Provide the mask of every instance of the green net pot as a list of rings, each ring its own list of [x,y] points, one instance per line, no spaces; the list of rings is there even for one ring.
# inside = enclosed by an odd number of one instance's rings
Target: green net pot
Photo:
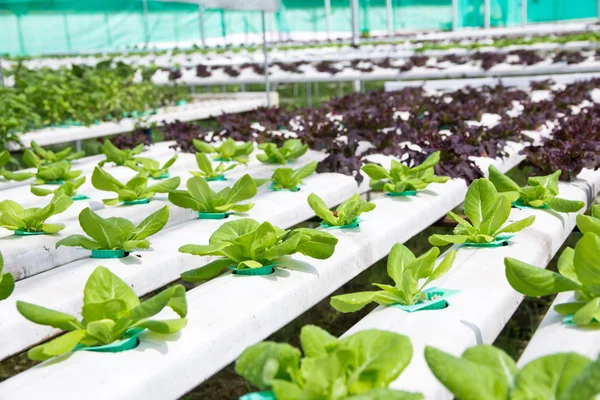
[[[269,275],[275,272],[275,266],[280,263],[274,263],[269,265],[268,265],[257,268],[245,268],[239,269],[235,266],[228,267],[232,272],[232,273],[237,275],[252,276]]]
[[[145,198],[147,199],[139,199],[131,201],[123,201],[121,202],[125,205],[132,205],[147,204],[149,203],[151,199],[149,198]]]
[[[446,299],[460,292],[458,290],[454,290],[435,287],[432,287],[424,291],[427,298],[412,305],[393,304],[392,307],[399,308],[404,311],[409,312],[413,312],[427,310],[437,310],[447,308],[449,305]]]
[[[204,179],[208,182],[215,181],[225,181],[226,179],[224,175],[220,175],[220,176],[210,178],[206,178]]]
[[[104,259],[123,258],[129,255],[129,253],[123,250],[105,250],[99,249],[101,250],[91,250],[91,257],[97,259]]]
[[[50,234],[50,233],[43,231],[28,231],[18,230],[18,229],[13,231],[14,235],[19,236],[26,236],[41,235]]]
[[[171,175],[168,173],[166,173],[161,175],[157,177],[155,177],[149,176],[149,179],[156,180],[160,180],[168,178]]]
[[[400,197],[415,196],[417,192],[415,191],[417,190],[411,190],[413,191],[395,192],[388,192],[387,195],[393,197]]]
[[[82,194],[77,194],[71,197],[71,199],[75,201],[84,200],[89,199],[90,197],[86,195]]]
[[[320,226],[326,229],[350,229],[359,227],[359,223],[363,220],[358,217],[354,219],[353,220],[350,224],[339,226],[330,225],[325,222],[324,221],[320,223]]]
[[[64,180],[58,180],[54,181],[45,181],[44,185],[45,184],[50,185],[60,185],[64,184]]]
[[[525,205],[525,203],[520,199],[516,200],[518,201],[511,202],[511,205],[516,208],[521,209],[525,208],[536,209],[550,209],[550,207],[548,204],[544,203],[545,204],[539,207],[535,207],[530,205]]]
[[[198,212],[198,219],[224,219],[229,217],[229,215],[233,214],[233,212],[217,213]]]
[[[274,191],[283,191],[298,192],[300,189],[300,185],[297,185],[295,188],[291,189],[278,188],[274,187],[275,183],[271,183],[270,187],[269,185],[269,190]]]
[[[139,344],[139,340],[138,335],[143,332],[144,329],[136,328],[131,328],[124,333],[121,339],[117,341],[107,345],[97,346],[87,346],[78,344],[73,351],[88,351],[110,353],[116,353],[125,351],[130,350],[136,348]]]
[[[261,392],[249,393],[239,397],[239,400],[277,400],[274,393],[271,391],[267,391],[265,392]]]
[[[496,247],[507,246],[509,243],[509,239],[510,239],[515,236],[513,235],[498,235],[494,241],[490,242],[482,243],[478,243],[466,242],[462,244],[463,246],[472,247],[486,247],[491,248]]]

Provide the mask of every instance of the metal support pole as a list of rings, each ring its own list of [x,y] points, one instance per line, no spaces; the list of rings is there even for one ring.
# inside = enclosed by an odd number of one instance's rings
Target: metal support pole
[[[386,13],[387,27],[388,35],[392,37],[394,29],[393,26],[393,13],[392,0],[386,0]]]
[[[528,21],[528,0],[521,0],[521,23],[522,25],[526,25]],[[600,16],[600,0],[598,2],[599,18]]]
[[[78,152],[82,150],[82,145],[81,140],[77,140],[75,143],[76,151]]]
[[[326,0],[324,1],[325,5],[325,19],[326,29],[327,39],[330,40],[331,38],[331,4],[330,0]]]
[[[299,84],[295,83],[293,85],[293,94],[295,98],[297,98],[299,94],[298,93],[298,85]]]
[[[315,96],[317,99],[318,102],[319,94],[319,83],[317,82],[315,82]]]
[[[143,0],[143,19],[145,35],[145,47],[148,48],[149,42],[150,41],[149,36],[150,36],[149,31],[148,11],[148,7],[147,0]]]
[[[489,0],[484,0],[484,27],[488,30],[491,26],[491,1]]]
[[[359,6],[358,4],[358,0],[351,0],[352,22],[352,43],[355,47],[359,45],[359,21],[358,10]]]
[[[458,0],[452,0],[452,30],[455,31],[459,28],[459,17]]]
[[[266,14],[264,10],[261,13],[262,24],[263,36],[263,42],[264,64],[265,90],[267,99],[267,107],[271,107],[270,92],[269,67],[268,54],[268,50],[266,32]]]
[[[198,5],[199,18],[199,22],[200,36],[203,49],[204,48],[206,47],[205,31],[204,20],[204,7],[203,3]]]
[[[353,92],[357,93],[361,91],[361,81],[359,80],[354,80],[353,83]]]
[[[310,81],[305,83],[306,87],[306,93],[307,103],[308,107],[312,107],[311,89],[311,85]]]

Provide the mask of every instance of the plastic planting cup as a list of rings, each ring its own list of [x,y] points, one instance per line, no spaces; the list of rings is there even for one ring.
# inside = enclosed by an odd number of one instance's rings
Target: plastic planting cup
[[[86,346],[78,344],[73,351],[82,351],[107,352],[114,353],[121,352],[133,349],[139,345],[139,340],[138,335],[145,329],[136,328],[132,328],[123,333],[122,339],[107,345],[97,346]]]
[[[233,212],[219,213],[214,213],[198,212],[198,219],[224,219],[229,217],[229,215],[233,214]]]
[[[269,190],[274,191],[285,191],[298,192],[300,189],[300,185],[297,185],[296,188],[292,189],[276,188],[274,187],[275,183],[271,183],[270,187],[269,185]]]
[[[123,258],[129,255],[129,253],[123,250],[92,250],[91,253],[91,258],[102,259]]]
[[[449,305],[446,299],[453,295],[459,293],[459,291],[435,287],[431,287],[424,292],[426,296],[426,300],[422,300],[412,305],[407,306],[399,304],[394,304],[393,306],[407,312],[412,312],[426,310],[435,310],[447,308]]]
[[[415,196],[416,194],[416,190],[412,190],[414,191],[395,192],[388,192],[388,196],[397,197]]]
[[[270,391],[266,392],[258,392],[246,394],[240,397],[239,396],[239,400],[277,400],[274,393]]]
[[[225,181],[226,179],[224,175],[220,175],[220,176],[210,178],[206,178],[204,179],[208,182],[215,181]]]
[[[52,185],[60,185],[64,184],[64,180],[58,180],[56,181],[47,181],[43,184]]]
[[[48,232],[42,231],[30,231],[14,230],[14,235],[21,236],[25,236],[40,235],[49,234]]]
[[[150,202],[150,198],[145,198],[147,199],[139,199],[131,201],[123,201],[122,203],[125,205],[132,205],[147,204]]]
[[[464,246],[473,247],[496,247],[507,246],[509,243],[509,239],[510,239],[515,236],[513,235],[498,235],[494,241],[485,243],[475,243],[467,242],[463,243]]]
[[[273,263],[273,264],[257,268],[245,268],[239,269],[234,266],[227,267],[231,269],[233,274],[240,275],[248,276],[255,275],[255,276],[262,275],[267,275],[271,274],[275,272],[275,266],[280,263]]]
[[[233,162],[236,160],[232,159],[224,159],[220,157],[216,157],[218,158],[214,158],[214,161],[223,162]]]
[[[149,179],[158,180],[160,180],[168,178],[171,175],[168,173],[167,173],[160,175],[161,176],[154,178],[156,177],[149,176]]]
[[[341,226],[338,226],[330,225],[325,222],[320,222],[320,226],[326,229],[348,229],[355,228],[359,227],[359,223],[363,221],[361,219],[357,217],[349,224]]]
[[[511,205],[516,208],[521,209],[525,208],[538,209],[549,209],[550,207],[549,205],[545,203],[541,206],[540,207],[536,207],[529,205],[525,205],[523,201],[520,198],[519,200],[512,202]]]
[[[77,194],[71,197],[73,201],[84,200],[89,199],[89,196],[82,194]]]

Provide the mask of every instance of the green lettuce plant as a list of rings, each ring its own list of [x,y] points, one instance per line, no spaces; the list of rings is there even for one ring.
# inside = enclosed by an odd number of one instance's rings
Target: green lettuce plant
[[[242,201],[250,199],[256,195],[257,189],[255,181],[248,175],[244,175],[230,187],[226,187],[218,192],[212,190],[204,178],[198,177],[192,177],[186,183],[187,191],[179,190],[175,190],[169,193],[169,200],[174,204],[183,208],[188,208],[198,212],[207,213],[246,212],[250,210],[254,205],[253,203],[237,204]]]
[[[79,223],[84,232],[90,236],[78,235],[71,235],[61,240],[56,243],[56,248],[61,246],[80,247],[90,250],[123,250],[127,253],[137,249],[148,249],[150,244],[147,238],[159,232],[167,223],[169,216],[169,209],[167,205],[157,211],[151,214],[136,226],[130,221],[126,219],[117,217],[105,218],[100,217],[89,208],[85,208],[79,215]]]
[[[182,274],[183,280],[195,282],[207,280],[213,278],[229,267],[234,265],[237,269],[256,268],[272,265],[274,261],[284,256],[293,254],[298,252],[307,256],[318,259],[328,259],[333,253],[338,240],[335,236],[322,231],[305,228],[298,228],[288,231],[276,227],[267,222],[262,223],[246,218],[227,222],[217,229],[210,237],[208,245],[185,245],[179,248],[179,252],[202,256],[218,256],[222,257],[202,267],[188,271]]]
[[[575,292],[575,301],[556,305],[554,309],[558,313],[565,316],[572,315],[573,324],[586,325],[600,323],[600,236],[588,231],[576,245],[575,249],[566,248],[559,258],[558,265],[559,273],[536,267],[512,258],[505,258],[506,276],[511,286],[517,291],[528,296],[546,296],[571,291]]]
[[[593,361],[586,357],[575,353],[557,353],[541,357],[530,362],[520,369],[509,355],[502,350],[490,345],[480,344],[465,350],[460,358],[429,346],[425,347],[425,359],[431,371],[442,384],[459,400],[483,399],[490,400],[592,400],[600,391],[597,378],[600,373],[600,360]]]
[[[7,299],[12,293],[14,291],[15,283],[14,277],[9,273],[2,273],[4,265],[2,254],[0,252],[0,301]]]
[[[122,150],[113,145],[108,139],[106,139],[100,149],[106,155],[106,159],[99,162],[98,165],[102,167],[105,163],[112,162],[119,166],[125,165],[126,162],[133,160],[138,161],[145,158],[135,156],[141,153],[144,149],[144,144],[142,143],[129,150]]]
[[[564,199],[557,197],[559,193],[558,181],[562,171],[557,171],[550,175],[528,178],[528,186],[522,188],[515,182],[492,165],[489,166],[489,179],[500,193],[508,198],[510,202],[537,208],[547,206],[556,211],[568,213],[577,211],[585,206],[585,202]]]
[[[429,283],[441,277],[450,270],[455,259],[455,250],[451,250],[435,269],[436,260],[440,252],[438,248],[434,247],[424,254],[417,258],[409,249],[400,243],[393,245],[388,258],[387,273],[394,282],[394,286],[385,284],[373,283],[373,285],[381,289],[380,291],[369,291],[345,294],[332,297],[330,301],[333,308],[344,313],[358,311],[373,301],[380,305],[386,305],[400,304],[406,306],[413,305],[427,299],[424,289]],[[418,284],[423,280],[423,284]]]
[[[17,203],[11,200],[5,200],[0,203],[0,226],[12,231],[30,232],[56,233],[65,228],[65,224],[49,224],[44,222],[50,217],[64,212],[74,202],[69,196],[59,193],[53,197],[49,204],[42,208],[30,208],[26,209]]]
[[[577,225],[580,230],[583,234],[590,232],[600,235],[600,204],[597,204],[591,207],[591,215],[578,214],[576,218]]]
[[[218,164],[216,168],[213,168],[211,162],[205,154],[198,151],[195,155],[199,171],[188,171],[194,176],[203,178],[207,180],[216,180],[224,176],[225,172],[234,169],[239,164],[231,164],[227,166],[222,162]]]
[[[432,245],[441,246],[450,244],[475,243],[487,243],[495,241],[497,236],[504,233],[515,233],[533,224],[536,216],[530,216],[524,219],[514,222],[503,227],[504,223],[508,220],[511,210],[511,204],[507,197],[499,194],[493,184],[485,178],[481,178],[472,182],[467,191],[463,209],[470,221],[468,221],[450,211],[447,215],[458,223],[452,235],[442,235],[436,234],[429,237],[429,241]]]
[[[65,160],[70,161],[82,158],[86,155],[86,151],[81,151],[73,153],[72,147],[69,147],[56,153],[50,150],[45,150],[34,141],[31,142],[31,147],[37,156],[45,163],[52,163]]]
[[[304,355],[296,348],[288,344],[265,341],[251,346],[244,350],[237,360],[235,366],[235,371],[252,385],[262,390],[272,390],[277,400],[402,400],[420,400],[424,397],[420,394],[388,389],[388,385],[399,376],[408,365],[412,357],[412,346],[408,337],[388,331],[367,330],[339,339],[317,326],[309,325],[302,327],[300,341]]]
[[[86,176],[81,177],[73,180],[67,181],[62,184],[57,188],[53,190],[42,188],[38,186],[31,186],[30,190],[33,195],[40,196],[46,196],[51,194],[55,194],[62,193],[70,197],[73,197],[77,195],[77,190],[86,182]]]
[[[438,151],[433,153],[420,165],[411,168],[395,160],[391,160],[391,167],[389,172],[379,164],[366,164],[361,169],[371,178],[369,186],[375,190],[396,193],[425,189],[431,183],[446,183],[451,177],[443,176],[435,176],[434,167],[440,160],[440,152]]]
[[[354,195],[349,199],[343,202],[337,207],[336,211],[331,211],[322,199],[312,192],[308,198],[309,205],[313,210],[324,222],[330,226],[344,226],[352,224],[362,213],[372,211],[376,206],[375,204],[361,199],[358,193]]]
[[[186,327],[187,304],[185,294],[185,288],[181,285],[173,285],[142,303],[130,286],[105,267],[99,266],[92,273],[85,284],[81,320],[74,316],[25,302],[17,300],[17,311],[31,322],[67,331],[67,333],[29,350],[28,355],[31,360],[46,360],[72,351],[79,345],[93,347],[111,344],[132,334],[131,330],[148,330],[162,334],[173,334]],[[150,319],[168,306],[181,317],[177,319],[159,320]]]
[[[79,170],[71,171],[72,166],[70,162],[63,160],[48,164],[44,163],[41,159],[36,156],[34,152],[29,149],[26,149],[23,156],[23,161],[28,165],[37,169],[35,176],[36,178],[32,184],[43,184],[49,182],[58,182],[71,180],[76,178],[81,175],[82,171]]]
[[[258,154],[257,159],[263,163],[286,164],[296,159],[305,154],[308,149],[308,145],[303,145],[301,139],[289,139],[284,142],[282,147],[279,149],[275,143],[264,143],[258,144],[258,148],[264,151],[264,154]]]
[[[246,164],[249,160],[247,156],[251,154],[254,149],[254,146],[252,142],[247,142],[240,145],[236,144],[235,140],[229,138],[217,147],[205,142],[194,138],[193,143],[198,152],[207,153],[216,153],[215,161],[236,161],[242,164]]]
[[[7,150],[3,150],[0,154],[0,176],[7,180],[23,181],[30,178],[34,177],[36,173],[28,172],[16,172],[10,171],[5,167],[9,163],[18,164],[16,160],[12,158],[10,154]]]
[[[148,177],[154,179],[162,179],[168,175],[169,169],[176,161],[178,157],[175,155],[170,159],[161,167],[159,162],[152,159],[146,158],[137,158],[125,161],[124,165],[132,169],[133,170],[144,174]]]
[[[271,178],[272,182],[271,187],[272,189],[281,190],[285,189],[288,190],[296,190],[302,184],[302,180],[315,172],[317,167],[317,162],[314,161],[298,169],[286,168],[277,168],[274,172]]]
[[[96,166],[92,174],[92,184],[95,188],[105,191],[114,192],[119,196],[116,198],[102,200],[105,205],[115,205],[121,202],[132,202],[137,200],[150,199],[157,193],[168,193],[176,189],[180,183],[180,178],[176,177],[170,178],[148,187],[148,178],[144,174],[140,173],[124,184],[105,171],[101,167]]]

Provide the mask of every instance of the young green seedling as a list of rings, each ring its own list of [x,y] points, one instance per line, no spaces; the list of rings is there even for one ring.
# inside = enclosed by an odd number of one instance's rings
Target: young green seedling
[[[14,277],[9,273],[2,273],[4,265],[2,254],[0,252],[0,301],[7,299],[12,293],[14,291],[15,283]]]
[[[227,166],[222,162],[219,163],[216,168],[213,169],[211,161],[208,158],[205,153],[197,152],[195,155],[199,171],[189,171],[192,175],[206,179],[207,181],[220,180],[224,180],[224,174],[228,171],[234,169],[239,164],[231,164]]]
[[[298,191],[303,179],[314,173],[317,167],[317,162],[314,161],[304,166],[295,170],[291,168],[277,168],[271,178],[272,181],[271,188],[275,190],[285,190]]]
[[[108,345],[136,334],[145,329],[162,334],[173,334],[186,327],[187,304],[185,294],[185,288],[181,285],[173,285],[142,303],[130,286],[104,267],[99,266],[92,272],[85,285],[83,298],[82,317],[81,321],[74,316],[25,302],[17,300],[17,311],[31,322],[67,331],[65,334],[29,350],[28,355],[30,359],[42,361],[76,350],[77,345],[92,347]],[[180,319],[158,320],[150,319],[166,307],[169,307],[179,315]]]
[[[30,186],[31,193],[37,196],[46,196],[52,194],[62,193],[72,198],[77,195],[77,190],[86,182],[86,177],[82,175],[82,177],[69,181],[64,182],[64,183],[54,190],[45,189],[38,186]]]
[[[278,148],[275,143],[262,143],[258,145],[259,149],[264,151],[264,154],[258,154],[257,159],[263,163],[286,164],[296,159],[305,154],[308,149],[308,145],[303,145],[301,139],[287,139],[281,148]]]
[[[374,203],[368,202],[361,199],[358,193],[354,195],[349,199],[341,203],[334,212],[330,210],[322,199],[312,192],[308,198],[309,206],[314,210],[316,215],[322,219],[324,223],[330,226],[346,226],[354,223],[362,213],[372,211],[376,206]]]
[[[17,203],[11,200],[5,200],[0,203],[0,227],[19,233],[56,233],[65,228],[65,224],[49,224],[44,222],[50,217],[64,212],[74,202],[71,198],[61,193],[57,193],[52,199],[49,204],[42,208],[30,208],[26,209]]]
[[[577,211],[585,206],[585,202],[564,199],[557,197],[559,191],[558,182],[562,171],[557,171],[550,175],[537,177],[532,177],[528,178],[528,182],[529,186],[521,187],[515,182],[492,165],[489,166],[489,179],[500,193],[508,198],[510,202],[520,205],[528,206],[536,208],[547,206],[556,211],[568,213]]]
[[[541,357],[530,362],[520,369],[510,356],[502,350],[490,345],[480,344],[465,350],[460,358],[429,346],[425,347],[425,359],[433,375],[459,400],[485,399],[490,400],[593,400],[600,391],[600,387],[597,383],[597,378],[600,373],[600,360],[593,361],[576,353],[557,353]]]
[[[511,286],[520,293],[535,297],[552,295],[562,292],[575,291],[575,301],[556,305],[554,309],[558,313],[565,316],[572,315],[573,324],[586,325],[600,322],[600,284],[598,280],[600,273],[600,236],[588,231],[576,245],[575,249],[566,248],[561,255],[558,262],[559,273],[536,267],[512,258],[505,258],[506,276]]]
[[[237,204],[242,201],[250,199],[256,195],[257,189],[255,181],[248,175],[245,175],[234,183],[232,187],[226,187],[218,192],[212,190],[204,178],[198,177],[192,177],[186,183],[187,191],[179,190],[175,190],[169,193],[169,200],[174,204],[183,208],[188,208],[198,212],[207,213],[247,212],[255,205],[253,203]]]
[[[498,235],[505,233],[516,233],[533,224],[536,216],[530,216],[522,220],[517,221],[503,227],[504,223],[508,220],[511,210],[511,205],[508,198],[499,194],[493,184],[485,178],[481,178],[472,182],[468,189],[464,204],[464,209],[469,221],[468,221],[450,211],[447,215],[458,223],[452,235],[442,235],[436,234],[429,237],[429,242],[435,246],[442,246],[454,243],[454,244],[471,243],[476,244],[489,243],[497,240]]]
[[[386,284],[372,283],[382,291],[370,291],[345,294],[332,297],[330,301],[333,308],[344,313],[358,311],[371,302],[386,306],[396,304],[408,306],[421,302],[427,299],[424,289],[429,283],[441,277],[451,269],[455,258],[455,251],[453,250],[435,267],[436,260],[440,252],[438,248],[434,247],[424,254],[417,258],[409,249],[400,243],[393,245],[388,258],[387,269],[388,274],[394,282],[394,287]],[[420,280],[426,280],[420,285]]]
[[[383,191],[391,193],[401,193],[425,189],[431,183],[446,183],[450,178],[446,176],[435,176],[434,167],[440,160],[440,152],[438,151],[433,153],[420,165],[411,168],[395,160],[391,160],[391,168],[389,172],[379,164],[366,164],[361,169],[371,178],[370,185],[374,190]]]
[[[83,172],[79,170],[75,171],[71,171],[72,166],[70,162],[63,160],[48,164],[43,163],[30,149],[24,151],[23,159],[26,164],[31,166],[37,168],[37,172],[35,174],[36,179],[32,184],[56,183],[60,183],[77,178]]]
[[[90,236],[78,235],[71,235],[61,240],[56,243],[56,248],[61,246],[80,247],[90,250],[122,250],[126,252],[130,252],[137,249],[149,249],[150,243],[147,238],[159,232],[167,223],[169,216],[169,209],[167,205],[157,211],[151,214],[136,226],[130,221],[126,219],[117,217],[103,218],[96,214],[89,208],[85,208],[79,215],[79,223],[84,232]]]
[[[176,161],[178,157],[175,155],[170,159],[161,167],[158,161],[146,158],[137,158],[125,161],[125,165],[135,171],[145,174],[148,178],[157,179],[163,179],[168,177],[169,169]]]
[[[261,224],[254,220],[245,218],[232,221],[225,223],[212,234],[207,245],[186,245],[179,248],[179,252],[202,256],[219,256],[223,257],[212,262],[202,267],[188,271],[181,275],[184,280],[193,282],[207,280],[216,276],[229,267],[235,267],[239,269],[253,269],[271,265],[279,258],[298,252],[310,257],[318,259],[327,259],[332,255],[338,240],[335,236],[322,231],[305,228],[299,228],[287,231],[274,226],[267,222]]]
[[[125,165],[125,161],[132,160],[138,161],[145,158],[138,157],[134,157],[142,152],[144,148],[144,144],[142,143],[130,150],[122,150],[116,147],[107,139],[101,147],[102,152],[106,155],[106,159],[99,162],[98,165],[102,167],[105,163],[112,162],[119,166]]]
[[[195,139],[193,141],[193,145],[199,152],[208,153],[216,153],[215,161],[236,161],[242,164],[246,164],[249,160],[247,156],[251,154],[254,149],[254,146],[252,142],[247,142],[237,146],[236,142],[232,139],[228,137],[220,146],[216,147],[208,143]]]
[[[16,172],[10,171],[5,168],[8,163],[18,164],[15,159],[11,157],[10,153],[6,150],[5,150],[0,153],[0,176],[7,180],[22,181],[30,178],[35,176],[35,173],[29,172]]]
[[[92,184],[96,189],[117,193],[118,197],[111,199],[102,199],[103,203],[107,205],[116,205],[122,202],[126,203],[131,203],[142,200],[151,199],[157,193],[168,193],[176,189],[180,183],[180,177],[174,177],[153,185],[148,186],[148,179],[144,174],[140,173],[124,184],[105,171],[101,167],[96,166],[92,174]]]
[[[45,163],[52,163],[65,160],[70,161],[82,158],[86,155],[86,151],[81,151],[73,153],[71,147],[69,147],[56,153],[50,150],[45,150],[34,141],[31,142],[31,147],[37,156]]]
[[[387,389],[388,385],[397,378],[408,365],[412,357],[412,346],[408,337],[388,331],[372,330],[361,331],[341,339],[314,325],[306,325],[301,329],[300,340],[304,354],[298,349],[288,344],[265,341],[251,346],[244,350],[235,363],[235,371],[252,385],[262,390],[272,390],[277,400],[297,400],[302,399],[329,400],[420,400],[424,397],[420,394]]]

